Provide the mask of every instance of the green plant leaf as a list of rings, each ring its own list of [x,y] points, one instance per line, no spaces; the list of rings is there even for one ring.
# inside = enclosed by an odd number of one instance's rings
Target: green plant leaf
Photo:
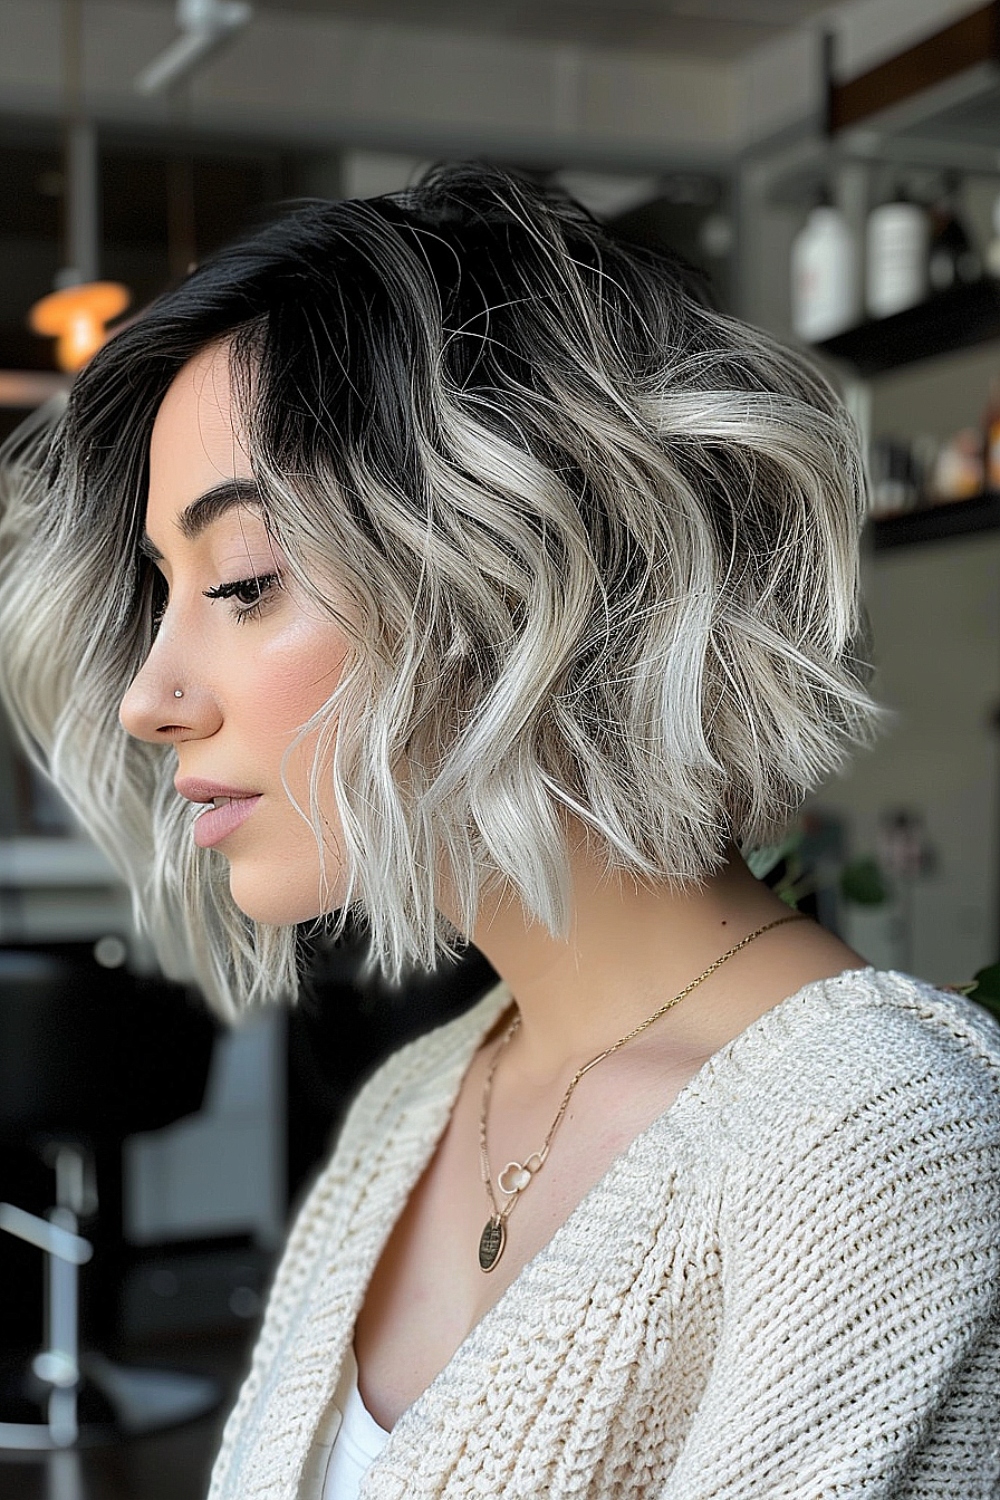
[[[840,890],[844,899],[860,905],[873,906],[884,904],[888,899],[889,891],[880,867],[873,856],[865,856],[850,863],[842,870],[840,878]]]
[[[762,879],[801,845],[803,834],[802,829],[794,829],[781,843],[742,851],[745,862],[753,875],[758,879]]]
[[[971,985],[963,987],[963,992],[976,1002],[1000,1018],[1000,961],[979,970],[975,975]]]

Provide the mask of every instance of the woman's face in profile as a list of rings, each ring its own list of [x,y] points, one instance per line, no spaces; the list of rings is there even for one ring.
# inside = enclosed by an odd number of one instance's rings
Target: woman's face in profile
[[[300,728],[329,698],[340,678],[349,644],[343,632],[299,592],[253,501],[251,467],[233,419],[227,348],[217,345],[189,361],[164,396],[151,436],[145,545],[163,576],[167,597],[149,655],[123,699],[119,716],[128,733],[152,743],[173,745],[177,754],[176,789],[192,802],[191,837],[201,846],[217,848],[229,861],[231,893],[238,906],[255,920],[276,925],[308,920],[337,906],[341,875],[340,830],[331,789],[321,801],[328,889],[321,892],[321,861],[313,829],[293,803],[309,810],[309,775],[316,743],[313,733],[285,758]]]

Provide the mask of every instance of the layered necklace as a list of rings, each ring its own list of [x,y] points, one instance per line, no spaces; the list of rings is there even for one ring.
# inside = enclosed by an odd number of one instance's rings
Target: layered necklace
[[[564,1117],[571,1098],[578,1084],[589,1071],[645,1031],[696,988],[730,958],[768,930],[788,922],[806,919],[799,912],[768,923],[748,935],[717,959],[700,975],[646,1019],[578,1069],[568,1085],[542,1146],[523,1161],[510,1161],[497,1176],[497,1188],[504,1201],[500,1206],[494,1189],[487,1147],[487,1120],[494,1078],[500,1060],[520,1026],[520,1013],[515,1015],[495,1051],[485,1078],[480,1116],[480,1161],[483,1180],[491,1211],[480,1237],[478,1255],[481,1271],[489,1273],[498,1263],[506,1246],[508,1220],[520,1197],[544,1166],[555,1134]]]

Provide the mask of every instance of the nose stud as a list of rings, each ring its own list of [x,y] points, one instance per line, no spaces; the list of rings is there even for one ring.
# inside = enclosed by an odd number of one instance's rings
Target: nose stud
[[[178,699],[184,696],[183,690],[177,687],[174,691],[173,696]]]

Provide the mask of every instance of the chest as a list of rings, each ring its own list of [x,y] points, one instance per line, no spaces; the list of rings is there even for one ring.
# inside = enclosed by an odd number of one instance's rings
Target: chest
[[[365,1485],[365,1500],[392,1496],[465,1497],[484,1493],[483,1478],[489,1475],[490,1493],[507,1496],[647,1497],[677,1459],[716,1357],[722,1320],[723,1278],[715,1241],[715,1216],[692,1186],[689,1172],[660,1171],[655,1178],[627,1152],[588,1194],[584,1213],[574,1211],[453,1351],[441,1345],[431,1364],[444,1362],[440,1369],[423,1369],[412,1404],[406,1386],[425,1357],[417,1329],[434,1336],[431,1310],[447,1323],[451,1315],[447,1297],[430,1296],[413,1327],[415,1340],[408,1347],[394,1328],[385,1367],[376,1364],[390,1393],[399,1378],[399,1405],[388,1446]]]
[[[512,1097],[488,1118],[487,1141],[495,1204],[506,1209],[504,1250],[491,1270],[484,1274],[479,1257],[480,1238],[493,1209],[484,1184],[480,1144],[483,1068],[472,1067],[443,1137],[409,1199],[379,1258],[354,1330],[362,1393],[371,1414],[388,1429],[428,1386],[539,1253],[571,1218],[583,1244],[589,1242],[595,1264],[607,1253],[606,1239],[615,1230],[590,1210],[588,1195],[649,1122],[667,1109],[698,1064],[687,1057],[669,1069],[660,1064],[648,1074],[609,1067],[604,1078],[586,1078],[577,1089],[554,1136],[545,1165],[512,1200],[503,1195],[498,1181],[508,1162],[522,1162],[541,1147],[553,1117],[552,1097],[521,1096],[519,1109]]]

